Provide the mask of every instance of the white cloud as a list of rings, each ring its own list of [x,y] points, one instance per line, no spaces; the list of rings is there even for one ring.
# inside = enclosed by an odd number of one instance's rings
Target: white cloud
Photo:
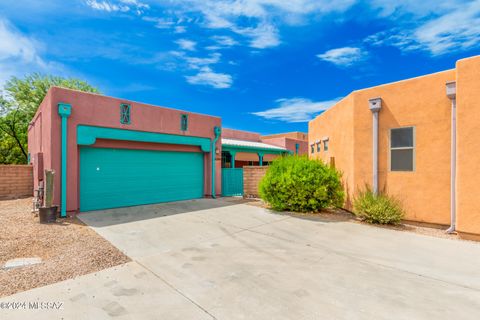
[[[223,89],[231,87],[233,82],[232,78],[229,74],[221,73],[217,73],[213,71],[210,67],[202,67],[196,75],[192,76],[186,76],[187,82],[197,85],[204,85],[219,89]]]
[[[229,36],[214,36],[210,38],[215,44],[208,46],[205,47],[205,49],[213,51],[215,51],[231,47],[239,44],[236,40]]]
[[[204,58],[198,57],[189,57],[185,56],[184,58],[185,60],[188,64],[190,68],[195,69],[199,69],[200,67],[218,63],[220,61],[221,55],[220,53],[213,53],[206,57],[202,57]]]
[[[112,12],[120,11],[121,12],[126,12],[130,10],[129,6],[124,5],[111,3],[107,1],[87,0],[86,4],[93,9],[101,11]]]
[[[233,83],[233,79],[231,75],[225,73],[221,73],[213,71],[211,66],[221,62],[221,54],[217,52],[212,53],[204,57],[197,57],[189,56],[185,51],[173,51],[168,55],[175,60],[167,64],[162,63],[162,68],[167,69],[171,71],[175,70],[179,70],[183,72],[189,72],[196,71],[195,75],[184,76],[188,83],[196,85],[201,85],[210,86],[218,89],[222,89],[231,87]]]
[[[442,15],[457,8],[466,2],[462,0],[449,0],[445,1],[433,0],[404,0],[400,1],[384,0],[370,0],[370,6],[379,11],[379,15],[382,17],[402,16],[406,14],[417,18],[421,18],[430,15]]]
[[[408,34],[406,30],[393,29],[386,31],[382,31],[375,34],[369,36],[364,39],[364,42],[370,45],[377,46],[382,46],[386,45],[391,46],[395,46],[403,49],[404,50],[414,50],[421,49],[421,45],[412,40],[411,34]]]
[[[37,53],[34,41],[18,32],[7,20],[0,19],[0,43],[2,44],[0,47],[0,61],[12,58],[18,59],[26,63],[37,62],[41,63],[41,60]]]
[[[325,15],[334,12],[343,12],[347,10],[354,4],[356,0],[291,0],[287,1],[283,0],[176,0],[168,3],[172,6],[169,12],[183,18],[187,16],[197,15],[201,18],[195,21],[197,25],[211,29],[226,29],[241,36],[245,37],[252,48],[263,49],[278,46],[281,42],[279,31],[279,25],[283,24],[294,25],[304,24],[310,16]],[[208,48],[212,50],[218,49],[221,45]]]
[[[174,28],[174,32],[179,34],[181,33],[185,33],[187,30],[188,29],[184,26],[180,26],[182,25],[178,26],[175,26]]]
[[[322,54],[319,54],[316,56],[322,60],[330,62],[336,65],[345,67],[350,66],[354,63],[360,61],[364,59],[366,55],[360,48],[356,47],[343,47],[329,50]]]
[[[238,44],[238,42],[231,37],[227,36],[214,36],[213,35],[212,40],[215,41],[218,45],[226,47],[230,47]]]
[[[86,0],[86,5],[93,9],[101,11],[112,12],[127,12],[132,11],[139,15],[143,14],[145,10],[147,10],[151,7],[147,4],[143,3],[136,0],[119,0],[115,1],[97,0]]]
[[[418,43],[422,45],[434,55],[438,55],[453,51],[457,51],[474,47],[479,46],[480,36],[480,1],[475,1],[466,6],[458,9],[426,23],[415,30],[413,34],[413,39]]]
[[[191,51],[195,51],[197,43],[194,41],[186,39],[180,39],[174,42],[177,44],[178,44],[181,49]]]
[[[263,49],[271,47],[276,47],[281,43],[278,31],[276,27],[270,24],[266,23],[261,24],[254,27],[240,28],[236,27],[232,29],[239,34],[246,36],[250,38],[250,47],[258,49]]]
[[[144,21],[153,22],[155,23],[155,27],[159,29],[168,29],[172,28],[175,24],[175,22],[173,19],[169,18],[165,18],[149,17],[148,16],[142,18]]]
[[[388,14],[395,13],[396,16],[409,15],[417,16],[415,20],[396,28],[371,35],[365,39],[366,43],[378,46],[394,46],[405,52],[416,50],[423,50],[434,56],[469,49],[480,46],[480,0],[467,2],[453,1],[437,1],[425,0],[420,2],[414,1],[406,1],[405,3],[376,0],[372,5],[376,5]]]
[[[268,119],[289,122],[305,122],[309,121],[322,112],[328,109],[340,100],[340,98],[324,101],[311,101],[310,99],[300,98],[291,98],[289,99],[281,99],[275,100],[278,106],[264,111],[254,112],[252,114]]]
[[[40,45],[35,40],[24,35],[15,28],[9,21],[0,18],[0,73],[0,87],[12,76],[21,76],[26,73],[38,71],[44,71],[56,65],[52,63],[48,63],[41,58],[36,47]]]

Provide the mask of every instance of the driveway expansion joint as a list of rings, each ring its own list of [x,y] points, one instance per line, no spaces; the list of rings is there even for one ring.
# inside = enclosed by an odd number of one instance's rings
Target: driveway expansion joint
[[[205,308],[191,298],[189,297],[177,288],[172,284],[167,281],[162,277],[146,266],[139,261],[137,260],[133,260],[137,263],[151,273],[165,284],[176,292],[205,313],[213,319],[218,320],[218,318],[217,318],[213,315]]]

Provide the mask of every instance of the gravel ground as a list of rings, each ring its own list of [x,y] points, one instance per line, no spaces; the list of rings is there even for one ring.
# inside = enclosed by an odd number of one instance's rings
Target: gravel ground
[[[473,241],[460,238],[460,236],[456,234],[449,234],[445,233],[444,229],[424,226],[413,222],[406,222],[396,225],[385,225],[371,224],[364,222],[357,218],[351,213],[342,209],[330,209],[317,213],[309,213],[283,212],[279,213],[299,218],[315,220],[340,221],[349,221],[353,223],[358,223],[376,227],[389,229],[406,232],[413,232],[419,234],[436,237],[466,241]],[[246,204],[263,207],[269,209],[269,208],[261,199],[250,199],[250,201]]]
[[[61,281],[121,264],[130,261],[130,259],[84,224],[75,218],[62,219],[54,224],[40,224],[31,212],[32,198],[0,201],[0,268],[8,260],[16,258],[38,257],[43,260],[42,264],[7,270],[0,269],[0,297]]]

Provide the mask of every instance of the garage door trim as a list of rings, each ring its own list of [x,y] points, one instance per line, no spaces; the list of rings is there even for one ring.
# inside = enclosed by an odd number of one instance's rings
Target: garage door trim
[[[86,146],[95,144],[97,138],[106,139],[157,143],[187,145],[199,146],[203,152],[210,152],[211,148],[210,138],[189,136],[170,134],[129,130],[115,128],[97,127],[93,126],[79,125],[77,128],[77,144]]]

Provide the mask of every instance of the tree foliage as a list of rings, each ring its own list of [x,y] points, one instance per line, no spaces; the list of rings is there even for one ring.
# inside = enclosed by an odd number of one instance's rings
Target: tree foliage
[[[72,78],[67,78],[45,75],[35,73],[22,78],[12,77],[4,86],[3,90],[0,94],[0,164],[22,164],[27,163],[28,151],[27,147],[28,133],[28,126],[50,87],[55,86],[73,89],[86,92],[99,93],[99,90],[84,81]]]
[[[339,207],[343,205],[344,199],[344,193],[341,181],[341,174],[336,170],[326,165],[319,160],[309,159],[305,156],[285,156],[277,159],[272,162],[260,184],[260,195],[273,209],[282,211],[287,210],[302,212],[316,212],[328,207]]]

